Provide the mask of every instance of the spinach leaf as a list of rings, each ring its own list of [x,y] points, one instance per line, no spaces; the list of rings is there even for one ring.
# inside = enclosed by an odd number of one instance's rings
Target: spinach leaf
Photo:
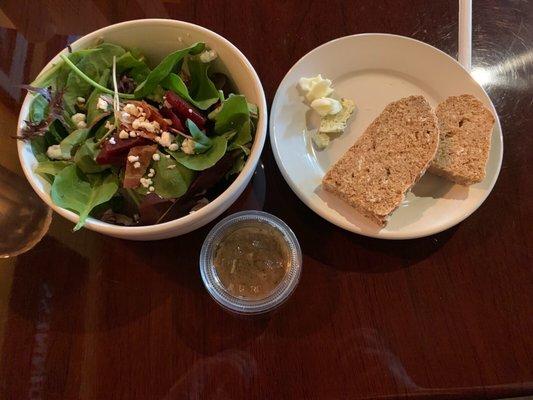
[[[235,160],[233,165],[230,170],[226,173],[226,178],[228,178],[233,175],[236,174],[240,173],[244,167],[246,162],[245,155],[246,154],[240,154]]]
[[[29,115],[30,121],[34,123],[38,123],[44,120],[47,114],[49,104],[45,97],[41,94],[37,94],[33,99],[30,108]]]
[[[60,146],[63,158],[69,158],[72,156],[72,152],[73,148],[82,144],[86,140],[89,133],[89,128],[83,128],[74,131],[65,138],[60,142]]]
[[[144,81],[151,71],[145,62],[137,57],[134,56],[131,51],[128,51],[118,58],[117,57],[116,65],[117,73],[119,76],[126,72],[137,84],[139,84]]]
[[[197,107],[199,106],[195,102],[190,96],[187,87],[183,81],[180,76],[174,73],[170,73],[161,83],[161,85],[164,89],[172,91],[176,93],[181,97]]]
[[[53,137],[54,141],[53,145],[54,144],[59,143],[67,136],[68,136],[68,132],[64,126],[59,120],[55,120],[52,124],[51,123],[48,130],[48,134]]]
[[[201,110],[206,110],[221,99],[219,92],[207,74],[210,64],[201,62],[196,60],[190,60],[188,63],[189,71],[191,78],[191,86],[189,90],[179,75],[173,73],[169,74],[162,83],[163,87],[176,93],[181,97],[194,105]]]
[[[130,203],[132,205],[137,209],[141,203],[146,193],[141,193],[139,192],[139,188],[134,189],[130,188],[124,188],[120,190],[120,194],[123,196],[126,203]]]
[[[91,179],[80,171],[74,164],[65,168],[57,174],[52,185],[51,192],[52,199],[56,205],[70,210],[79,214],[79,221],[74,228],[74,232],[84,225],[89,214],[94,207],[111,199],[118,189],[119,185],[118,178],[113,174],[109,174],[105,177],[101,175],[92,176]]]
[[[231,130],[236,129],[249,120],[249,114],[248,103],[243,95],[232,95],[223,102],[220,111],[214,116],[215,122],[215,132],[220,135]]]
[[[229,131],[221,135],[222,136],[229,142],[236,136],[237,132],[238,131],[233,130],[231,131]]]
[[[97,143],[95,143],[93,139],[89,139],[78,149],[74,156],[74,161],[80,170],[86,173],[96,173],[101,172],[112,167],[109,165],[103,165],[96,163],[95,159],[98,154],[100,150],[98,147]]]
[[[212,145],[208,150],[203,153],[199,154],[190,155],[180,151],[173,152],[169,151],[168,152],[177,162],[189,169],[199,171],[209,168],[216,164],[225,154],[227,147],[227,141],[225,137],[221,136],[217,136],[210,139],[212,144]]]
[[[250,116],[251,119],[253,120],[257,120],[259,115],[259,111],[257,105],[247,102],[249,103],[247,103]]]
[[[101,115],[106,112],[96,107],[98,103],[99,98],[102,93],[98,88],[94,88],[91,94],[87,100],[87,123],[89,126],[93,123],[97,116]],[[106,87],[111,73],[111,69],[105,69],[102,73],[98,82],[102,86]]]
[[[251,111],[257,114],[256,107],[252,104],[247,102],[244,96],[240,95],[230,95],[222,104],[218,112],[214,114],[213,118],[215,121],[215,132],[218,134],[224,134],[233,130],[237,132],[235,136],[231,140],[228,146],[228,150],[233,150],[241,147],[252,141],[252,122],[250,116]]]
[[[122,47],[109,43],[103,43],[96,47],[100,50],[91,52],[80,59],[76,66],[80,70],[88,77],[95,81],[99,81],[103,73],[112,66],[113,56],[119,57],[126,52]],[[77,97],[87,97],[91,93],[92,85],[86,81],[73,70],[69,72],[66,82],[66,92],[64,98],[64,102],[65,108],[69,114],[73,114],[75,110],[74,106],[76,102]]]
[[[140,61],[146,62],[146,58],[142,52],[140,48],[134,47],[132,48],[130,48],[129,52],[131,53],[132,57],[139,60]]]
[[[38,76],[31,84],[31,86],[42,87],[52,86],[54,90],[64,87],[68,75],[71,69],[66,65],[64,61],[61,60],[54,64],[46,71]],[[84,57],[89,54],[100,50],[99,48],[78,50],[67,55],[68,59],[75,64],[79,62]]]
[[[193,121],[187,118],[186,125],[190,132],[195,143],[195,154],[203,153],[209,149],[212,145],[212,140],[208,137],[207,137],[205,133],[201,131]]]
[[[109,121],[113,126],[114,124],[114,118],[113,114],[112,114],[108,116],[104,116],[103,119],[99,121],[99,124],[96,124],[91,127],[91,132],[94,132],[94,136],[96,140],[100,140],[108,133],[109,129],[105,126],[107,121]]]
[[[37,136],[31,139],[30,143],[32,151],[37,161],[41,162],[46,161],[50,161],[46,153],[48,147],[52,145],[57,144],[61,141],[61,137],[57,138],[57,133],[54,135],[53,133],[55,128],[52,127],[57,123],[61,125],[59,121],[53,123],[48,131],[42,136]]]
[[[155,89],[150,94],[146,96],[146,99],[150,100],[153,102],[158,103],[162,103],[164,100],[165,90],[160,86],[162,85],[157,85]]]
[[[208,71],[211,64],[202,62],[198,60],[190,60],[188,63],[189,72],[191,79],[190,93],[193,98],[202,105],[201,109],[204,110],[208,108],[219,100],[221,100],[219,92],[209,77]]]
[[[153,179],[155,191],[161,198],[177,198],[185,194],[195,175],[194,171],[186,168],[172,159],[167,159],[164,155],[160,153],[161,157],[159,161],[152,163],[156,173]]]
[[[31,140],[30,144],[31,144],[32,153],[33,153],[36,158],[39,162],[46,161],[48,161],[48,157],[46,155],[47,148],[46,141],[45,137],[39,136]]]
[[[252,141],[251,128],[251,122],[249,118],[238,128],[237,133],[232,140],[228,147],[228,151],[236,149],[241,147],[248,143]]]
[[[50,175],[55,176],[65,168],[73,164],[67,161],[50,161],[46,160],[48,161],[43,161],[39,162],[37,166],[35,167],[34,172],[40,175],[45,178],[48,178],[44,175]]]
[[[136,88],[134,93],[136,98],[142,98],[147,96],[153,92],[156,88],[176,67],[184,58],[186,56],[190,54],[193,55],[197,54],[204,50],[206,44],[199,42],[187,48],[175,52],[168,55],[162,60],[158,66],[153,69],[142,83]]]

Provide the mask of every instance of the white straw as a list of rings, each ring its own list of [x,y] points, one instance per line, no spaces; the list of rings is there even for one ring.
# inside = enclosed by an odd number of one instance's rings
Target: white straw
[[[458,53],[458,61],[463,67],[469,71],[471,70],[471,57],[472,35],[472,0],[459,0],[459,12]]]

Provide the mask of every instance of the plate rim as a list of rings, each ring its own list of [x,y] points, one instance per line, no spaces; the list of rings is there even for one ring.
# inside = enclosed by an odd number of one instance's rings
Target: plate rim
[[[298,59],[286,73],[278,86],[270,109],[269,124],[269,137],[272,151],[278,167],[287,183],[291,189],[303,203],[318,215],[330,223],[348,231],[368,237],[390,240],[404,240],[425,237],[442,232],[462,222],[476,211],[485,201],[492,191],[500,175],[503,158],[504,147],[503,134],[499,117],[491,98],[482,86],[471,76],[470,72],[455,59],[443,51],[425,42],[409,37],[387,33],[360,33],[337,38],[324,43],[311,50]],[[418,230],[414,232],[400,232],[396,231],[390,232],[381,230],[377,231],[366,231],[347,222],[334,219],[321,207],[316,207],[291,178],[284,166],[278,150],[278,145],[275,133],[276,129],[275,117],[282,97],[280,89],[296,67],[302,60],[325,47],[339,41],[362,37],[380,37],[391,38],[414,42],[417,46],[423,46],[444,56],[458,66],[467,74],[474,84],[479,87],[488,100],[495,119],[495,126],[498,130],[498,134],[501,145],[501,150],[497,156],[497,169],[489,186],[483,194],[477,204],[460,215],[438,226]]]

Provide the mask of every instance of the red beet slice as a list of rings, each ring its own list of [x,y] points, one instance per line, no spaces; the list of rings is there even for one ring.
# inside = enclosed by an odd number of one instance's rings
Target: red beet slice
[[[161,110],[161,114],[172,121],[172,124],[169,128],[177,130],[183,133],[187,132],[186,131],[183,125],[183,124],[176,114],[169,108],[165,107],[164,106]]]
[[[206,124],[206,118],[195,107],[184,100],[175,93],[171,91],[167,91],[165,97],[166,100],[171,107],[173,112],[183,121],[189,119],[197,125],[199,129],[204,129]]]
[[[99,153],[96,158],[96,162],[99,164],[123,165],[129,151],[132,147],[146,145],[152,143],[148,139],[140,137],[124,139],[119,139],[117,135],[113,135],[115,144],[111,144],[109,141],[105,141]]]

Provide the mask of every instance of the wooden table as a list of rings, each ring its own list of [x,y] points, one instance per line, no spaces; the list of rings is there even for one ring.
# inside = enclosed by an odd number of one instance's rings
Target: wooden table
[[[253,320],[235,318],[218,308],[203,288],[198,269],[198,252],[210,225],[188,235],[165,241],[138,243],[108,238],[85,230],[72,234],[72,224],[55,214],[45,237],[31,251],[0,261],[0,399],[344,399],[427,398],[451,399],[492,398],[533,394],[533,300],[532,247],[533,41],[533,9],[530,1],[475,0],[473,15],[473,67],[491,96],[501,118],[505,145],[504,163],[494,191],[482,207],[463,223],[438,235],[411,241],[380,241],[345,232],[323,220],[304,206],[284,182],[267,143],[262,157],[264,167],[232,210],[261,208],[284,219],[297,234],[304,252],[304,272],[299,286],[288,304],[272,316]],[[131,1],[5,0],[0,3],[0,128],[0,170],[10,186],[34,201],[20,170],[13,139],[22,92],[15,85],[30,81],[51,57],[76,37],[117,21],[147,17],[165,17],[194,22],[222,34],[243,51],[260,75],[269,103],[286,71],[306,52],[331,39],[360,32],[389,32],[420,39],[456,57],[458,5],[456,0],[318,1]],[[1,233],[3,243],[16,231],[16,226]]]

